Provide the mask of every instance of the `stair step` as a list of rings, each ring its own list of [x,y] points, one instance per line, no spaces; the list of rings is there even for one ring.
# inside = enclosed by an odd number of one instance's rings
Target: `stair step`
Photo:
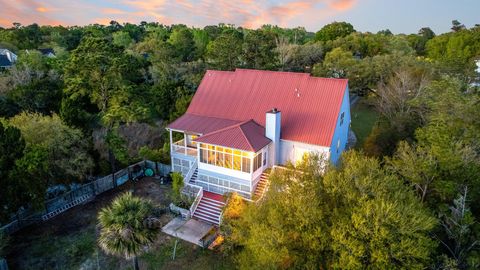
[[[222,208],[214,207],[210,206],[212,205],[208,205],[200,203],[199,203],[197,207],[197,209],[206,209],[204,210],[214,212],[220,214],[222,212]]]
[[[199,202],[198,207],[203,207],[217,211],[221,211],[223,207],[219,207],[215,205],[213,205],[200,201],[200,204]]]
[[[219,217],[212,216],[203,214],[204,213],[199,213],[195,212],[194,217],[216,224],[219,224]]]
[[[220,201],[214,200],[206,197],[202,197],[202,200],[206,200],[205,201],[220,205],[222,206],[226,204],[225,203]]]
[[[196,219],[210,224],[217,225],[219,225],[219,221],[217,221],[210,219],[199,216],[192,216]]]
[[[202,208],[198,207],[195,211],[195,213],[199,213],[207,215],[214,217],[218,217],[217,218],[221,215],[221,211],[216,211],[204,208]]]

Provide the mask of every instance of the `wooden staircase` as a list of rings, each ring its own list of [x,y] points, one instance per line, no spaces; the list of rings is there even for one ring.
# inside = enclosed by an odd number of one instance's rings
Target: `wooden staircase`
[[[263,197],[268,188],[269,183],[268,179],[270,174],[269,172],[263,172],[257,185],[254,192],[254,196],[255,200],[258,200]]]
[[[223,209],[225,205],[224,201],[223,196],[209,192],[203,190],[203,195],[201,200],[192,216],[194,218],[201,221],[218,226],[219,226]]]
[[[197,167],[189,180],[189,184],[191,184],[195,185],[197,177],[198,177],[198,169]]]

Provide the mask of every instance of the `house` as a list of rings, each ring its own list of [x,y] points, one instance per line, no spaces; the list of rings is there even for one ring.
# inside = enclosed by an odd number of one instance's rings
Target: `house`
[[[303,73],[281,72],[237,69],[233,71],[207,71],[185,114],[167,126],[170,135],[171,155],[173,171],[182,173],[187,185],[197,197],[190,210],[193,217],[214,224],[219,224],[221,220],[222,194],[229,192],[236,192],[248,200],[254,200],[263,195],[268,184],[268,168],[285,164],[289,162],[296,163],[307,153],[316,153],[336,164],[347,143],[350,121],[350,109],[348,79],[319,78]]]
[[[41,48],[43,49],[38,49],[43,56],[50,58],[56,57],[54,50],[51,48]]]
[[[7,49],[1,49],[0,47],[0,68],[7,69],[7,68],[11,68],[13,65],[17,60],[17,55]]]

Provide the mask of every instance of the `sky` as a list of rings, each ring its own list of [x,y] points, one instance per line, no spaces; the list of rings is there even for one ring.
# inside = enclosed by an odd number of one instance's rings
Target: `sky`
[[[352,24],[356,30],[375,32],[388,28],[394,33],[416,33],[422,27],[429,27],[437,33],[449,32],[452,20],[457,19],[468,27],[480,24],[480,0],[262,0],[108,0],[0,0],[0,26],[10,27],[14,21],[24,25],[35,23],[42,25],[85,25],[94,23],[107,24],[111,21],[138,23],[142,21],[152,22],[153,21],[165,24],[184,24],[197,27],[227,23],[250,28],[257,28],[264,24],[278,25],[284,27],[292,27],[303,26],[309,31],[315,32],[326,24],[335,21],[346,21]]]

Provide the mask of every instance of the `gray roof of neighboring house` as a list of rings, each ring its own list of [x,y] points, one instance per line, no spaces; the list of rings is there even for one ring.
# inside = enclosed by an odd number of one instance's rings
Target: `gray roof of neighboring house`
[[[6,55],[4,55],[0,54],[0,67],[8,67],[12,66],[12,62],[10,61]]]
[[[38,49],[38,51],[40,51],[43,55],[47,55],[51,53],[52,54],[54,55],[55,53],[53,49],[51,48],[44,48],[42,49]]]

